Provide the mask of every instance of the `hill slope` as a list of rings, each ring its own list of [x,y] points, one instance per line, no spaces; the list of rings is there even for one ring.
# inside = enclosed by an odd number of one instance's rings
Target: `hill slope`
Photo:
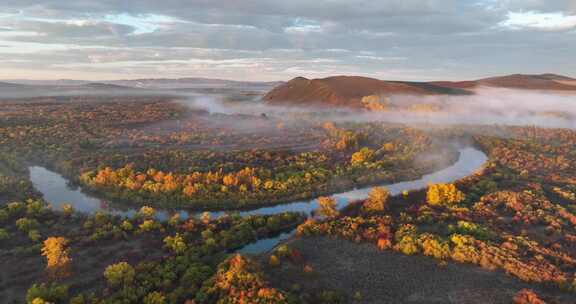
[[[452,82],[448,81],[432,82],[432,84],[450,88],[473,89],[481,87],[490,87],[516,89],[533,90],[569,91],[576,90],[576,79],[560,75],[552,74],[531,75],[523,74],[514,74],[512,75],[486,78],[478,80],[470,81]]]
[[[355,76],[335,76],[322,79],[309,79],[302,77],[295,78],[288,82],[278,86],[265,95],[263,99],[270,104],[307,105],[332,105],[337,106],[362,107],[361,101],[363,97],[373,95],[414,95],[418,96],[429,95],[465,95],[470,93],[462,89],[439,86],[434,84],[414,82],[386,81],[371,78]]]

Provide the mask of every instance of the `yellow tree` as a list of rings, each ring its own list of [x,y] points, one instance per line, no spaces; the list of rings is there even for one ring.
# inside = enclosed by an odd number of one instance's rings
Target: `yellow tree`
[[[200,219],[201,219],[201,221],[205,224],[209,224],[211,220],[211,213],[209,212],[203,212]]]
[[[327,121],[322,124],[322,128],[329,132],[332,132],[337,130],[336,127],[334,123],[330,121]]]
[[[47,261],[47,266],[46,268],[50,276],[55,279],[63,278],[69,275],[70,273],[71,258],[69,256],[69,250],[67,246],[69,242],[66,238],[62,237],[49,237],[44,241],[44,245],[42,249],[42,255],[46,257]]]
[[[370,96],[366,96],[362,97],[361,101],[365,109],[370,110],[368,111],[379,112],[386,111],[388,107],[388,103],[386,98],[378,95],[368,95]]]
[[[394,143],[390,142],[383,144],[382,149],[387,152],[393,152],[395,150],[395,146]]]
[[[252,187],[254,190],[258,189],[262,183],[262,180],[260,178],[253,176],[252,178],[251,176],[251,181]]]
[[[162,187],[164,192],[172,192],[178,189],[179,185],[179,183],[176,177],[171,173],[170,173],[164,176],[163,186]]]
[[[226,186],[237,186],[239,181],[238,181],[237,177],[233,174],[228,174],[223,177],[223,184]]]
[[[429,185],[427,192],[426,199],[428,204],[433,205],[440,205],[441,202],[440,189],[439,185],[435,184],[436,185]]]
[[[74,208],[71,204],[67,203],[63,203],[65,204],[62,204],[62,208],[63,214],[65,217],[70,217],[74,212]]]
[[[336,207],[336,202],[334,198],[328,197],[319,197],[318,200],[319,207],[318,212],[321,215],[329,218],[331,217],[335,217],[338,215],[338,211]]]
[[[188,197],[192,197],[197,190],[195,186],[191,185],[186,185],[183,190],[183,194]]]
[[[384,211],[387,202],[390,195],[390,192],[386,188],[382,187],[375,187],[369,192],[368,199],[364,202],[363,206],[366,211]]]
[[[427,200],[428,204],[433,205],[453,205],[459,203],[465,199],[464,193],[458,190],[454,184],[434,184],[429,186],[427,193]]]
[[[164,176],[165,176],[164,172],[160,171],[159,171],[153,176],[153,180],[158,183],[160,183],[164,181]]]
[[[148,206],[144,206],[140,209],[139,213],[143,218],[147,218],[147,219],[155,217],[156,211],[154,208]]]
[[[360,165],[371,160],[374,155],[374,151],[371,149],[364,147],[366,148],[363,148],[359,151],[352,154],[351,159],[351,164],[354,165]]]
[[[347,148],[347,142],[345,138],[344,137],[340,139],[335,145],[336,150],[341,151],[348,149]]]

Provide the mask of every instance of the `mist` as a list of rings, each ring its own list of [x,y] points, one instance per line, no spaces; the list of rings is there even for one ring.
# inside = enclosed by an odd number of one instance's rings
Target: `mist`
[[[462,96],[409,96],[405,95],[389,96],[392,106],[381,112],[370,112],[356,109],[310,106],[284,106],[268,105],[261,101],[243,102],[225,102],[222,96],[194,95],[183,96],[178,101],[194,109],[202,109],[212,114],[243,115],[263,115],[286,121],[297,119],[318,119],[345,122],[385,122],[407,124],[464,125],[491,125],[534,126],[558,128],[576,128],[576,94],[522,90],[487,88],[483,88],[476,91],[476,95]],[[435,110],[427,111],[415,111],[408,108],[414,104],[424,104],[436,106]]]
[[[101,99],[116,97],[163,97],[180,103],[192,109],[205,111],[212,115],[226,115],[230,121],[236,116],[255,116],[282,121],[287,123],[305,120],[321,122],[327,121],[342,122],[384,122],[414,125],[490,125],[535,126],[553,128],[576,128],[576,94],[571,93],[493,88],[483,88],[476,90],[474,95],[460,96],[437,95],[433,96],[417,96],[401,95],[387,96],[391,103],[383,112],[371,112],[359,109],[327,107],[318,106],[319,102],[309,106],[288,106],[291,102],[285,102],[286,106],[270,105],[262,101],[263,92],[257,92],[241,87],[221,92],[208,93],[201,91],[188,90],[118,89],[99,87],[84,88],[80,91],[74,86],[63,88],[36,88],[29,90],[25,86],[1,91],[0,95],[5,101],[13,98],[33,98],[67,96],[97,96]],[[410,109],[410,105],[432,105],[432,109],[426,111]],[[260,125],[252,126],[243,118],[245,131],[255,131]],[[237,124],[236,128],[240,129],[243,124]]]
[[[490,125],[494,124],[513,125],[534,125],[544,127],[573,128],[576,126],[576,109],[574,105],[576,101],[576,95],[548,92],[521,90],[484,88],[476,91],[476,95],[465,96],[431,97],[420,98],[420,103],[440,104],[440,110],[436,112],[413,112],[399,111],[391,114],[385,113],[381,116],[385,119],[395,120],[394,114],[400,116],[399,121],[413,122],[411,121],[445,124],[485,124]]]

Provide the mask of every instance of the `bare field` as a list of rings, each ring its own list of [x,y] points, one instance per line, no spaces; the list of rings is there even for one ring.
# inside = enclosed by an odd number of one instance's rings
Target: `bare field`
[[[543,288],[536,288],[506,275],[502,272],[485,270],[476,266],[452,263],[440,266],[436,260],[422,256],[408,256],[391,251],[381,251],[371,244],[357,244],[348,241],[323,237],[293,239],[289,242],[290,248],[300,250],[306,262],[314,271],[305,275],[300,265],[296,266],[287,262],[278,267],[267,267],[266,271],[273,285],[289,290],[297,284],[306,291],[325,289],[334,290],[346,294],[351,303],[391,303],[428,304],[432,303],[485,304],[490,303],[499,304],[512,303],[512,299],[517,292],[525,287],[534,289],[551,303],[570,303],[571,295],[565,295]],[[361,294],[361,299],[353,299],[356,293]]]

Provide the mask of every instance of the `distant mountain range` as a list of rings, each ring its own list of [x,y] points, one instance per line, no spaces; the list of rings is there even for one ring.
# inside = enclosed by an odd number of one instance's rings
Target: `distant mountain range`
[[[515,74],[506,76],[488,78],[470,81],[446,81],[424,82],[388,81],[364,77],[352,76],[337,76],[320,79],[309,79],[302,77],[295,78],[274,88],[263,97],[264,101],[270,104],[283,105],[330,105],[354,107],[365,107],[366,96],[390,96],[407,95],[416,96],[439,95],[472,95],[477,90],[484,87],[533,90],[576,92],[576,79],[564,76],[552,74],[532,75]]]
[[[527,75],[515,74],[469,81],[443,81],[423,82],[389,81],[357,76],[337,76],[320,79],[295,78],[287,82],[255,82],[200,78],[113,80],[96,82],[68,79],[43,81],[31,80],[16,80],[0,82],[0,97],[26,97],[33,96],[119,94],[154,94],[167,95],[173,93],[193,92],[201,94],[234,94],[240,92],[249,92],[257,95],[263,94],[265,103],[283,105],[326,105],[356,107],[363,107],[363,96],[393,96],[406,95],[415,96],[470,95],[482,88],[500,88],[568,92],[576,92],[576,79],[556,74]]]
[[[269,88],[280,84],[280,82],[258,82],[238,81],[217,79],[201,78],[180,78],[176,79],[147,79],[125,80],[121,80],[107,81],[106,83],[119,85],[136,88],[157,89],[165,89],[208,88],[253,88],[258,87]]]
[[[32,80],[18,79],[14,79],[12,80],[5,80],[4,82],[12,83],[16,84],[33,85],[46,86],[44,85],[55,86],[78,86],[90,83],[93,81],[77,80],[68,79],[50,80]]]
[[[514,74],[505,76],[487,78],[473,81],[451,82],[432,82],[432,84],[451,88],[470,89],[475,89],[481,87],[492,87],[516,89],[537,90],[544,90],[569,91],[576,90],[576,79],[560,75],[552,74],[531,75],[521,74]]]
[[[26,97],[52,96],[69,95],[89,95],[124,94],[148,94],[143,90],[110,84],[98,83],[72,84],[61,85],[53,84],[49,85],[45,84],[26,84],[18,83],[0,82],[0,97],[7,97],[11,98]]]
[[[4,89],[19,88],[26,88],[27,86],[28,85],[24,85],[15,83],[4,82],[0,82],[0,89]]]
[[[117,80],[96,81],[74,80],[69,79],[51,80],[9,80],[5,82],[20,84],[48,86],[81,86],[91,84],[104,84],[113,85],[131,88],[150,89],[169,89],[222,88],[264,87],[269,88],[279,84],[282,82],[260,82],[240,81],[205,78],[177,78],[173,79],[165,78],[153,78],[149,79]]]
[[[280,82],[250,82],[201,78],[180,78],[178,79],[147,79],[125,80],[117,80],[94,82],[89,81],[64,79],[60,80],[13,80],[0,82],[0,96],[5,97],[20,97],[41,96],[99,94],[129,94],[133,95],[148,94],[157,94],[166,95],[174,93],[194,92],[208,94],[216,94],[222,92],[226,93],[242,91],[256,92],[260,94],[264,94],[271,89],[280,84]]]

